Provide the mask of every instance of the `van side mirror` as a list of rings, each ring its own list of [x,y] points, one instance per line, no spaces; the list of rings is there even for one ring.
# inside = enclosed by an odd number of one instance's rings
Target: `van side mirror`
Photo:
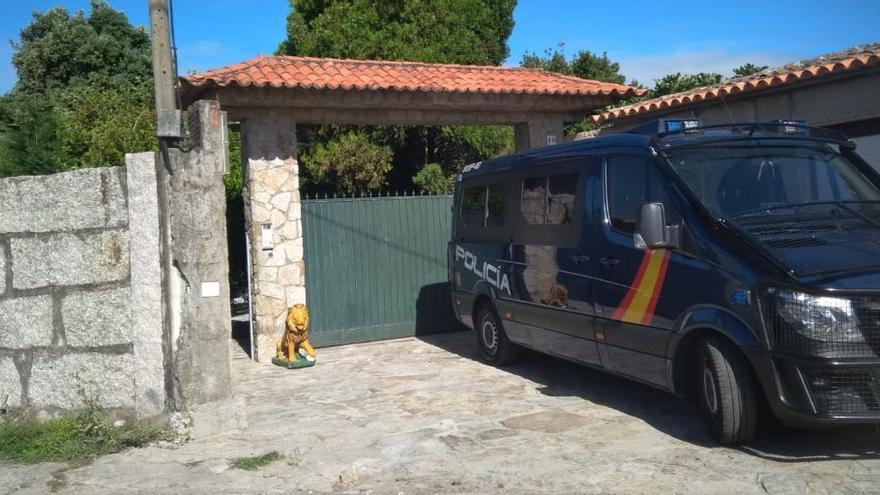
[[[634,237],[635,246],[640,249],[679,248],[679,226],[667,226],[664,207],[662,203],[658,202],[646,203],[642,206]]]

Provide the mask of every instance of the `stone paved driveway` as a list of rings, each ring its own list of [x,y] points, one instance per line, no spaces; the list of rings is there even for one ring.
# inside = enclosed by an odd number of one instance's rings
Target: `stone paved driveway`
[[[248,403],[248,429],[196,440],[176,449],[150,447],[105,457],[83,468],[59,465],[21,466],[0,465],[0,493],[45,493],[50,487],[61,493],[294,493],[298,492],[447,493],[880,493],[880,433],[873,429],[764,432],[757,444],[743,450],[714,447],[698,417],[684,403],[654,390],[545,356],[529,355],[524,363],[500,371],[473,360],[470,332],[319,350],[319,366],[292,372],[250,363],[235,347],[234,370],[237,391]],[[272,449],[284,453],[284,459],[253,473],[229,468],[230,459],[261,454]]]

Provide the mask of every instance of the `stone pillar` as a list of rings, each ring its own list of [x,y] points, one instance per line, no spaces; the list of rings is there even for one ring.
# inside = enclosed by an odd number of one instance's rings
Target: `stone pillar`
[[[242,149],[245,166],[245,214],[251,245],[252,273],[252,299],[254,315],[254,344],[257,362],[268,363],[275,354],[275,343],[284,330],[287,309],[294,304],[306,302],[298,164],[296,158],[296,123],[290,116],[268,110],[242,120]]]
[[[125,155],[126,184],[128,191],[129,233],[130,237],[129,244],[131,265],[130,288],[131,333],[137,365],[133,371],[136,385],[135,406],[139,416],[148,417],[159,413],[166,407],[165,357],[162,314],[162,268],[160,250],[160,226],[157,176],[155,164],[156,154],[152,152]]]
[[[217,102],[201,100],[189,107],[189,150],[185,152],[173,149],[159,157],[166,161],[162,176],[168,204],[166,229],[170,239],[169,264],[168,326],[170,353],[169,378],[167,382],[172,390],[172,409],[193,411],[199,405],[227,400],[232,396],[229,344],[231,332],[231,317],[226,226],[226,201],[223,177],[227,170],[224,118]]]
[[[564,134],[563,121],[561,117],[550,114],[548,115],[537,115],[531,116],[527,122],[518,123],[514,127],[516,151],[524,151],[528,149],[546,146],[550,144],[562,144],[564,141]]]

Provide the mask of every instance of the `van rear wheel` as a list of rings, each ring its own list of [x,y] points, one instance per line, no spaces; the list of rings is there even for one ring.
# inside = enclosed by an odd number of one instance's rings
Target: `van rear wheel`
[[[483,361],[494,366],[502,366],[513,363],[519,356],[519,347],[508,339],[500,318],[497,313],[491,305],[485,304],[478,310],[476,321],[476,338],[480,356]]]
[[[757,401],[753,376],[746,360],[730,343],[718,337],[707,337],[702,343],[698,357],[699,400],[713,436],[718,443],[722,445],[748,443],[755,438],[757,415]]]

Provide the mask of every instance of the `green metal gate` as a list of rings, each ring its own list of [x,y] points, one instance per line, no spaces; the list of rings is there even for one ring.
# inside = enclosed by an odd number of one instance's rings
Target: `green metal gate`
[[[409,196],[303,200],[302,207],[307,300],[310,310],[310,325],[313,344],[323,346],[368,341],[455,329],[447,284],[446,246],[449,238],[452,196]]]

